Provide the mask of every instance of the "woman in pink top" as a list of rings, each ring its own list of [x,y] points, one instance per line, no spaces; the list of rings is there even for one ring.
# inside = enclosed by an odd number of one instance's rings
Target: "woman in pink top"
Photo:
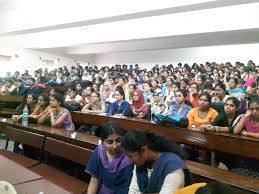
[[[68,131],[75,131],[75,129],[70,112],[66,109],[62,107],[63,101],[63,96],[59,94],[55,94],[54,96],[50,97],[50,107],[48,111],[42,116],[38,119],[38,123],[41,124],[45,123],[47,121],[45,120],[50,120],[51,126],[55,128],[60,128],[64,129]]]
[[[258,96],[253,98],[249,101],[249,108],[246,113],[243,117],[235,127],[234,129],[234,133],[237,134],[242,133],[240,134],[248,136],[252,137],[256,137],[259,138],[259,98]]]

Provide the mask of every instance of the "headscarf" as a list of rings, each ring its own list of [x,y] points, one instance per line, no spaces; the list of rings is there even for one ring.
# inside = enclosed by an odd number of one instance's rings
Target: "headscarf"
[[[145,102],[143,92],[139,89],[137,89],[133,92],[136,93],[137,93],[139,97],[139,99],[140,100],[136,101],[133,100],[132,105],[135,109],[140,109],[143,105]]]

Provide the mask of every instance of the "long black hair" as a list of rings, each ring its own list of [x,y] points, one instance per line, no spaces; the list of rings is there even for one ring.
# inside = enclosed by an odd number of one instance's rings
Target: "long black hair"
[[[166,137],[154,132],[141,130],[139,129],[133,129],[129,131],[128,131],[122,140],[122,146],[126,151],[135,152],[140,151],[143,146],[148,146],[149,149],[159,152],[171,152],[176,154],[182,158],[184,159],[186,156],[184,152],[179,146],[179,145],[174,142],[173,142],[166,138]]]

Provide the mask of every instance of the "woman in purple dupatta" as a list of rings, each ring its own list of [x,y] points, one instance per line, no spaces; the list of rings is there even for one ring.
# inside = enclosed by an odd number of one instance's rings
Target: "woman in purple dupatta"
[[[127,194],[131,180],[133,168],[131,161],[122,151],[121,146],[121,138],[125,133],[121,127],[117,124],[113,122],[109,122],[101,129],[102,144],[98,145],[95,151],[92,155],[86,167],[86,171],[91,175],[91,179],[89,184],[87,194]]]

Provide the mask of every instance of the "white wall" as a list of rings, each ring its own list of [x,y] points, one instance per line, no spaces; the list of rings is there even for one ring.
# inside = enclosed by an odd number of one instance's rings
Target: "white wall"
[[[30,75],[33,75],[33,71],[40,68],[45,68],[52,69],[57,68],[64,65],[69,66],[75,65],[76,63],[74,59],[47,53],[37,51],[28,49],[12,50],[6,50],[0,49],[0,55],[3,55],[12,56],[12,58],[10,62],[0,62],[1,71],[0,72],[0,76],[4,76],[6,72],[10,72],[12,73],[15,71],[19,71],[23,74],[24,70],[29,70]],[[51,66],[45,66],[41,65],[40,57],[43,59],[56,60],[56,61],[55,65]]]
[[[179,49],[157,50],[138,51],[114,53],[100,54],[95,55],[95,64],[133,64],[137,63],[144,67],[148,69],[154,65],[151,64],[164,64],[166,65],[171,64],[175,65],[180,62],[183,63],[187,63],[191,64],[195,62],[198,63],[212,62],[214,61],[219,63],[224,62],[230,62],[234,63],[238,61],[245,63],[250,59],[254,61],[259,66],[259,53],[258,55],[259,48],[259,44],[245,44],[243,45],[233,45],[217,46],[205,47],[185,48]]]

